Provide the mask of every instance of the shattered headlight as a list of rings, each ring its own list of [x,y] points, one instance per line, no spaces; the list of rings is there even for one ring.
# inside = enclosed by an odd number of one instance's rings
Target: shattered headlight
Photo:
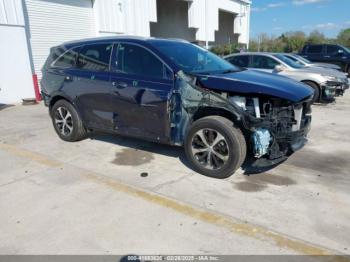
[[[268,129],[260,128],[253,132],[252,137],[253,151],[254,155],[256,158],[260,158],[268,153],[269,148],[272,140],[272,137]]]

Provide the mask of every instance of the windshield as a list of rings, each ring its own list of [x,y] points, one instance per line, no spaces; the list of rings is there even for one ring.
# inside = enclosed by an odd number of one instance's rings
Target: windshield
[[[208,51],[207,50],[193,44],[185,42],[165,41],[152,41],[152,45],[156,48],[162,53],[169,58],[183,71],[187,73],[206,73],[208,74],[215,73],[234,72],[241,71],[244,69],[234,66],[225,60]]]
[[[309,60],[303,57],[298,55],[295,55],[293,56],[307,64],[310,64],[313,63]]]
[[[297,63],[301,65],[305,65],[305,62],[298,60],[300,59],[292,55],[283,55],[286,57]]]
[[[350,53],[350,49],[346,47],[343,46],[344,49],[349,53]]]
[[[274,56],[279,59],[283,62],[289,66],[293,68],[300,69],[300,68],[304,68],[306,66],[300,65],[301,64],[295,62],[287,57],[281,54],[275,54]]]

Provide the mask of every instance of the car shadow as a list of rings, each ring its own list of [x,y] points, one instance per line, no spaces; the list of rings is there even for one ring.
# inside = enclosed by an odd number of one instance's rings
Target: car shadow
[[[15,105],[9,104],[1,104],[0,102],[0,111],[10,107],[13,107]]]
[[[127,137],[127,136],[109,134],[96,132],[89,133],[89,138],[91,139],[113,144],[124,147],[131,148],[136,150],[140,150],[151,153],[158,154],[170,157],[179,159],[185,166],[193,170],[186,158],[185,153],[182,147],[177,146],[173,146],[165,144],[160,144],[155,142],[151,142],[136,138]]]
[[[247,157],[245,161],[242,166],[243,174],[248,176],[253,175],[255,175],[265,173],[271,170],[284,163],[288,158],[285,158],[275,163],[271,163],[269,164],[266,162],[263,164],[259,163],[260,160],[257,160],[252,157]]]
[[[151,153],[158,154],[170,157],[179,159],[182,164],[193,171],[195,171],[190,164],[187,159],[184,151],[182,147],[174,146],[152,142],[146,141],[136,138],[132,138],[124,136],[95,132],[89,133],[89,139],[96,140],[124,147],[131,148],[136,150],[140,150]],[[272,164],[274,165],[257,166],[255,160],[251,157],[247,157],[247,158],[242,166],[243,174],[246,175],[255,175],[266,172],[274,168],[283,163],[286,159],[278,163]]]

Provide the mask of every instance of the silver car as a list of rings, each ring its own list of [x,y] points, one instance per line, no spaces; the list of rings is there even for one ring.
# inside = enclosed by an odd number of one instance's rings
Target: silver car
[[[335,96],[343,94],[344,90],[348,88],[349,84],[348,80],[343,73],[339,73],[335,71],[331,73],[327,70],[319,68],[306,67],[295,62],[282,54],[266,53],[259,53],[249,52],[247,53],[234,54],[225,57],[226,60],[235,65],[246,68],[271,73],[273,73],[285,76],[308,85],[314,89],[314,96],[313,101],[316,102],[328,100],[333,100]]]
[[[333,64],[325,63],[315,63],[299,55],[292,53],[282,53],[286,56],[292,60],[298,63],[307,67],[315,67],[329,69],[334,70],[341,71],[341,67],[337,65]]]

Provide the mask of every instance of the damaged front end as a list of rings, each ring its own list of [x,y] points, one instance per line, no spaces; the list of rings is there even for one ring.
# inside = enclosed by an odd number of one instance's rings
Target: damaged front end
[[[274,164],[284,160],[294,152],[303,147],[307,141],[306,137],[310,129],[311,117],[311,113],[312,95],[298,102],[294,102],[260,93],[258,94],[242,94],[237,92],[209,89],[203,83],[207,78],[204,76],[187,75],[181,71],[176,74],[176,82],[169,108],[171,124],[171,139],[173,144],[182,145],[184,141],[186,134],[192,123],[200,116],[214,114],[223,115],[230,118],[242,131],[246,139],[249,150],[249,154],[257,160],[258,165],[263,165]]]

